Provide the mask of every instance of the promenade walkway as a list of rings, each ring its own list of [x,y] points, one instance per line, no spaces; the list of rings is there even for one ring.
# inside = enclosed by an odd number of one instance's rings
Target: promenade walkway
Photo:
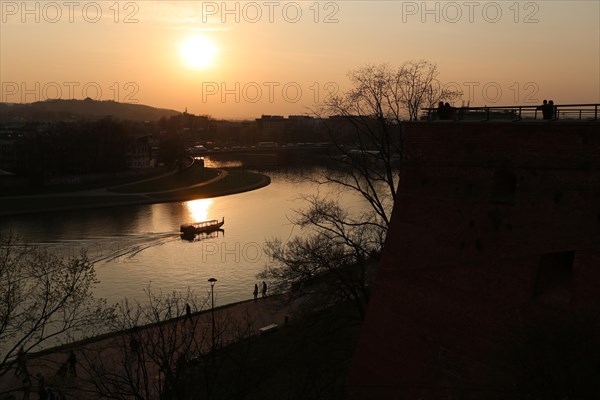
[[[139,361],[138,356],[132,347],[131,337],[135,337],[140,346],[139,354],[157,352],[156,348],[143,346],[164,346],[165,362],[172,364],[161,369],[158,364],[147,355],[143,366],[150,382],[149,386],[157,388],[160,380],[164,378],[164,370],[175,367],[183,355],[187,361],[210,353],[212,346],[212,316],[209,309],[192,314],[192,320],[186,319],[185,313],[179,317],[124,333],[103,335],[95,339],[91,339],[27,356],[27,368],[32,381],[29,398],[36,399],[38,387],[38,374],[43,375],[46,386],[56,393],[62,393],[66,399],[99,399],[96,389],[103,376],[110,377],[112,383],[120,374],[123,381],[127,375],[140,367],[131,363]],[[280,297],[273,296],[261,299],[242,302],[215,308],[216,348],[259,333],[260,328],[272,324],[283,325],[285,320],[292,312],[292,307],[280,307]],[[27,389],[23,387],[23,375],[17,376],[16,369],[0,377],[0,399],[4,399],[11,395],[16,399],[27,399]],[[77,375],[67,372],[67,360],[72,350],[78,362],[75,367]]]

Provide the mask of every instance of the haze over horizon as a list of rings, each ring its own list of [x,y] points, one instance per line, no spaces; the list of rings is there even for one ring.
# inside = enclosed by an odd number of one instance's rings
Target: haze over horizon
[[[1,0],[0,5],[0,101],[17,103],[39,101],[51,98],[113,100],[208,115],[221,119],[249,119],[265,114],[307,114],[326,98],[329,91],[342,91],[348,87],[347,71],[370,64],[386,63],[397,67],[408,61],[422,59],[437,63],[440,71],[440,80],[464,91],[462,100],[454,104],[488,105],[539,104],[544,99],[552,99],[558,104],[600,102],[600,1],[485,1],[481,2],[343,1],[275,1],[241,2],[181,1],[177,2],[133,1],[20,2]]]

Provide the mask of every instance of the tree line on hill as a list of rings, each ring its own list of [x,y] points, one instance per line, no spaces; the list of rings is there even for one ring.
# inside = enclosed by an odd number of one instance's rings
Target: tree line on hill
[[[45,121],[54,122],[79,119],[98,119],[109,115],[116,119],[140,122],[149,121],[156,121],[163,117],[168,117],[179,114],[176,110],[163,109],[134,103],[122,103],[109,100],[101,101],[88,98],[82,100],[72,99],[68,100],[60,99],[51,99],[29,103],[0,103],[0,121]],[[8,94],[3,98],[7,100],[25,100]]]

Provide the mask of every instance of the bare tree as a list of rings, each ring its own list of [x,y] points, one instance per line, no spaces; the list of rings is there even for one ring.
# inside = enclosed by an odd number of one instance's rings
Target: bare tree
[[[369,65],[349,72],[352,88],[346,92],[330,98],[319,114],[329,115],[328,124],[329,135],[341,157],[335,158],[339,165],[334,171],[323,175],[319,182],[337,185],[361,195],[376,214],[376,223],[386,230],[389,223],[392,205],[396,197],[397,171],[400,166],[403,154],[402,123],[405,119],[416,120],[422,107],[432,107],[440,101],[447,101],[457,98],[462,93],[445,89],[437,79],[439,72],[436,64],[426,61],[410,61],[398,68],[393,68],[386,64],[378,65]]]
[[[398,78],[394,71],[387,64],[378,66],[367,66],[350,72],[349,76],[353,86],[348,92],[332,97],[325,105],[323,112],[329,115],[328,124],[329,135],[341,155],[335,159],[338,165],[330,172],[325,174],[319,179],[319,183],[334,184],[359,194],[366,200],[377,216],[373,222],[387,228],[391,210],[391,206],[396,194],[394,170],[398,167],[402,154],[402,144],[400,132],[401,110],[399,87],[396,83]]]
[[[208,297],[200,298],[189,290],[185,293],[175,292],[167,294],[153,292],[149,286],[145,289],[146,297],[144,303],[124,301],[117,306],[117,316],[110,330],[118,333],[103,343],[92,343],[82,351],[83,364],[89,379],[89,390],[101,398],[121,400],[129,399],[166,400],[197,398],[212,398],[213,386],[220,369],[222,357],[215,357],[214,349],[223,352],[222,347],[255,334],[248,319],[234,320],[225,312],[221,312],[215,322],[215,341],[213,350],[211,317],[207,312]],[[194,311],[188,314],[186,304]]]
[[[189,358],[199,355],[205,350],[210,333],[210,326],[199,324],[197,319],[190,318],[186,311],[186,305],[197,312],[206,306],[206,299],[200,300],[189,291],[185,294],[174,292],[165,295],[160,292],[156,293],[149,287],[145,289],[146,298],[144,303],[137,302],[133,304],[126,300],[116,306],[116,316],[109,328],[115,335],[103,342],[95,342],[85,347],[82,352],[83,366],[89,379],[90,390],[98,394],[101,398],[118,399],[174,399],[181,398],[178,391],[181,375]]]
[[[314,180],[321,185],[328,185],[361,197],[364,201],[364,211],[351,214],[338,201],[318,196],[303,196],[308,203],[307,209],[298,211],[291,221],[315,236],[302,239],[297,238],[287,243],[275,240],[266,247],[274,261],[258,276],[271,281],[271,286],[291,294],[291,300],[309,293],[316,303],[329,304],[335,299],[352,302],[362,318],[368,297],[368,260],[378,255],[382,250],[396,196],[397,178],[403,155],[402,124],[405,119],[416,120],[422,107],[431,107],[439,101],[455,99],[460,93],[447,90],[436,80],[439,74],[436,64],[427,61],[410,61],[397,68],[386,65],[370,65],[351,71],[348,75],[352,85],[349,91],[330,97],[317,114],[325,120],[331,141],[335,147],[334,164]],[[318,285],[308,285],[312,281],[320,281]]]
[[[92,290],[97,281],[93,264],[87,258],[85,254],[67,259],[63,259],[42,249],[26,245],[12,236],[12,235],[0,237],[0,377],[6,374],[17,362],[16,356],[21,348],[24,354],[43,347],[67,342],[85,337],[87,332],[97,332],[97,327],[105,325],[112,316],[112,309],[106,307],[105,300],[93,298]]]
[[[300,211],[295,220],[295,224],[312,232],[303,237],[298,236],[285,243],[278,239],[267,242],[265,251],[274,262],[259,274],[259,278],[271,281],[271,292],[287,293],[286,300],[293,301],[302,298],[307,308],[325,307],[341,303],[350,303],[362,319],[368,299],[368,279],[370,260],[377,256],[383,242],[385,231],[377,224],[350,215],[337,201],[322,198],[316,196],[306,197],[310,204],[309,211]]]
[[[389,224],[392,205],[396,197],[397,171],[401,163],[403,154],[402,123],[404,119],[417,120],[422,107],[432,107],[440,101],[456,99],[461,93],[445,89],[437,79],[439,72],[436,64],[426,61],[410,61],[398,68],[393,68],[386,64],[378,65],[370,65],[354,70],[348,74],[353,87],[346,92],[329,98],[319,114],[327,116],[329,136],[336,147],[337,153],[342,155],[335,158],[339,166],[322,176],[318,183],[334,184],[361,195],[375,213],[374,218],[370,223],[377,223],[385,230]]]
[[[408,113],[409,120],[418,120],[421,109],[435,107],[440,101],[445,102],[455,100],[461,96],[462,92],[447,88],[438,80],[439,72],[437,65],[431,62],[422,60],[407,62],[399,68],[396,74],[396,78],[400,96],[400,103]]]

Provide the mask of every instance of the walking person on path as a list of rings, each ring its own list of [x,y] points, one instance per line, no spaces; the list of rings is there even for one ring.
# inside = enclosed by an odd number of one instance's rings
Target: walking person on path
[[[76,370],[76,366],[77,360],[74,352],[71,350],[67,359],[67,372],[74,377],[78,376],[77,375]]]
[[[264,280],[262,283],[262,298],[265,298],[267,293],[267,285]]]
[[[30,398],[30,393],[32,385],[32,382],[30,377],[28,373],[24,378],[22,383],[23,385],[23,400],[29,400]]]
[[[253,293],[254,297],[254,301],[258,300],[257,299],[258,293],[258,286],[259,285],[255,284]]]
[[[190,303],[186,303],[185,308],[186,312],[186,316],[184,320],[184,324],[189,318],[190,322],[192,322],[191,309],[191,308],[189,304]]]
[[[45,380],[42,374],[38,373],[36,376],[38,381],[38,392],[39,400],[47,400],[48,396],[45,385]]]
[[[26,363],[26,356],[23,347],[22,347],[18,350],[17,355],[17,367],[15,373],[16,377],[24,376],[28,376],[29,374]]]

